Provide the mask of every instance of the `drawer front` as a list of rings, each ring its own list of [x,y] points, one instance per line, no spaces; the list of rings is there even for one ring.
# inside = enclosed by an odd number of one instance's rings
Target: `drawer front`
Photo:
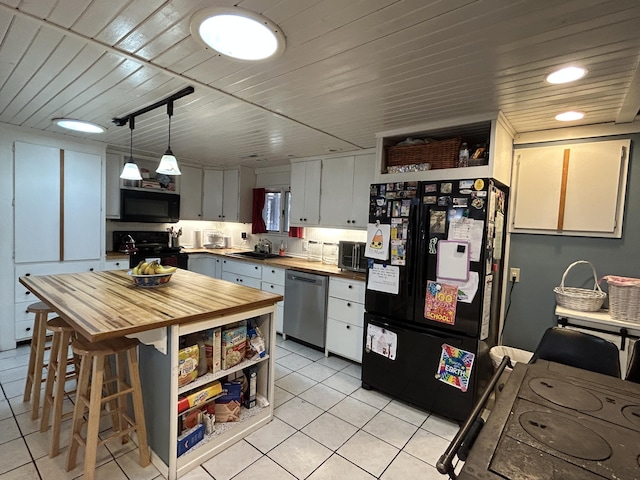
[[[222,271],[244,276],[257,278],[258,279],[262,279],[262,266],[250,262],[246,262],[224,259],[223,264]]]
[[[124,260],[115,260],[105,261],[103,270],[107,271],[110,270],[128,270],[129,268],[129,262],[130,261],[122,259]]]
[[[328,301],[327,316],[329,318],[335,319],[359,327],[363,327],[364,325],[363,319],[364,315],[364,304],[350,301],[339,298],[329,297]]]
[[[223,272],[222,276],[222,280],[228,281],[234,283],[241,285],[258,289],[261,289],[261,280],[254,278],[233,273],[229,272]]]
[[[261,284],[261,289],[264,291],[282,295],[284,296],[285,289],[284,286],[262,281]],[[277,305],[280,306],[284,305],[284,300],[279,302],[278,301]]]
[[[331,277],[329,284],[329,296],[361,303],[364,303],[365,290],[365,286],[364,282],[352,280],[347,280],[339,278]]]
[[[15,302],[22,302],[30,300],[34,302],[39,301],[23,285],[19,283],[20,276],[41,275],[46,275],[68,273],[75,273],[93,271],[100,271],[100,261],[93,261],[91,262],[69,262],[47,263],[24,265],[16,265],[15,270]]]
[[[262,271],[262,281],[267,282],[274,284],[281,285],[285,285],[285,269],[280,268],[276,268],[268,266],[263,266]]]
[[[331,352],[357,362],[361,364],[362,358],[363,328],[354,326],[331,318],[327,320],[326,349]]]
[[[33,329],[34,319],[32,318],[31,320],[16,322],[15,327],[15,340],[18,341],[28,340],[32,338],[33,333]]]

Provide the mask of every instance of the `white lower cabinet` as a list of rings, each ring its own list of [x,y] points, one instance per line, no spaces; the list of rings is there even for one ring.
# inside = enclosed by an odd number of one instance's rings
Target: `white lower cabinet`
[[[106,260],[103,262],[103,266],[102,270],[108,271],[109,270],[125,270],[129,269],[129,259],[119,259],[117,260]]]
[[[139,348],[139,366],[142,385],[148,441],[152,451],[152,462],[167,479],[174,480],[182,476],[271,421],[273,417],[274,401],[274,370],[275,346],[274,305],[220,317],[216,317],[166,328],[168,350],[166,354],[149,345],[141,344]],[[240,407],[237,421],[224,423],[216,422],[213,431],[184,453],[178,457],[178,407],[179,397],[197,394],[217,380],[224,382],[228,377],[249,367],[257,369],[256,395],[259,400],[253,408]],[[202,332],[219,327],[223,330],[249,318],[259,328],[265,340],[266,355],[256,360],[245,360],[230,368],[216,372],[208,372],[186,385],[178,387],[180,337],[187,335]],[[188,409],[195,411],[198,407]]]
[[[34,314],[27,311],[27,307],[31,304],[39,301],[39,299],[19,282],[20,277],[36,275],[48,275],[68,273],[74,273],[100,270],[100,261],[85,261],[81,262],[59,262],[26,264],[16,265],[15,269],[14,290],[15,301],[14,308],[15,335],[15,342],[31,339],[33,331]],[[53,319],[53,314],[48,317]]]
[[[262,271],[262,275],[261,290],[279,294],[284,296],[285,269],[268,266],[263,266]],[[277,303],[275,327],[277,333],[283,333],[284,304],[284,300]]]
[[[362,359],[363,331],[364,321],[364,302],[365,286],[363,281],[351,280],[331,276],[329,283],[329,292],[327,314],[326,343],[325,354],[333,353],[360,363]]]
[[[262,266],[251,262],[237,261],[236,260],[222,259],[222,280],[230,281],[237,284],[254,288],[261,289],[262,270]]]

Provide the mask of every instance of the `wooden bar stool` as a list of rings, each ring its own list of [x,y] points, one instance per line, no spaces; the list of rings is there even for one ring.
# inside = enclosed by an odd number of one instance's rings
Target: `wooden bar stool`
[[[46,324],[48,314],[55,312],[45,302],[37,302],[27,306],[27,311],[35,314],[34,324],[30,348],[30,355],[27,376],[24,393],[23,401],[27,402],[32,399],[31,419],[36,420],[39,415],[41,385],[44,380],[43,375],[43,368],[48,365],[44,361],[44,357],[45,351],[49,349],[46,345]]]
[[[75,467],[78,448],[80,444],[85,445],[84,478],[90,480],[94,478],[97,451],[97,447],[116,437],[121,437],[123,443],[127,442],[129,433],[136,430],[140,455],[139,463],[143,468],[150,463],[140,379],[138,367],[137,351],[138,341],[134,339],[122,338],[100,342],[90,342],[78,336],[72,343],[72,352],[81,357],[81,363],[74,410],[72,431],[66,467],[68,472]],[[102,405],[108,402],[112,404],[113,400],[117,400],[117,409],[118,421],[113,423],[113,433],[102,441],[98,437]],[[105,373],[105,363],[111,356],[115,356],[116,375],[110,379]],[[126,397],[130,393],[132,397],[134,420],[128,415]],[[86,438],[82,438],[81,431],[84,420],[85,408],[88,408],[88,416]],[[117,388],[110,390],[102,387],[114,382]],[[103,398],[103,390],[116,393],[109,393]],[[127,374],[126,367],[128,367],[129,385],[126,381]]]
[[[71,417],[73,412],[62,413],[65,394],[74,393],[65,391],[66,382],[77,377],[77,372],[79,368],[73,358],[68,358],[69,343],[75,335],[75,330],[60,318],[56,317],[46,323],[46,328],[53,333],[50,358],[48,368],[46,385],[43,403],[43,410],[40,427],[40,432],[46,432],[49,428],[51,413],[53,408],[52,434],[50,442],[49,457],[56,457],[59,452],[61,423],[65,419]],[[68,364],[74,364],[74,372],[67,372]]]

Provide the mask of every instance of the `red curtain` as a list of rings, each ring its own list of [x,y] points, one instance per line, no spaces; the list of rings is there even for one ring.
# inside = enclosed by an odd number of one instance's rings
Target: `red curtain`
[[[257,188],[253,190],[253,197],[252,220],[252,234],[258,234],[267,232],[266,225],[263,218],[262,214],[265,204],[265,198],[266,190],[263,188]]]
[[[289,230],[289,237],[298,238],[304,238],[304,227],[290,227]]]

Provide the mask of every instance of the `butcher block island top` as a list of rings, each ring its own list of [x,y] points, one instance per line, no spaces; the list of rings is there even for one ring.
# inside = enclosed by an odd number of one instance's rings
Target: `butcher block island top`
[[[120,270],[37,276],[20,277],[19,281],[40,299],[49,305],[82,336],[91,341],[100,341],[169,326],[230,315],[273,305],[282,300],[282,296],[220,280],[178,268],[169,282],[159,287],[147,288],[135,286],[128,272]]]

